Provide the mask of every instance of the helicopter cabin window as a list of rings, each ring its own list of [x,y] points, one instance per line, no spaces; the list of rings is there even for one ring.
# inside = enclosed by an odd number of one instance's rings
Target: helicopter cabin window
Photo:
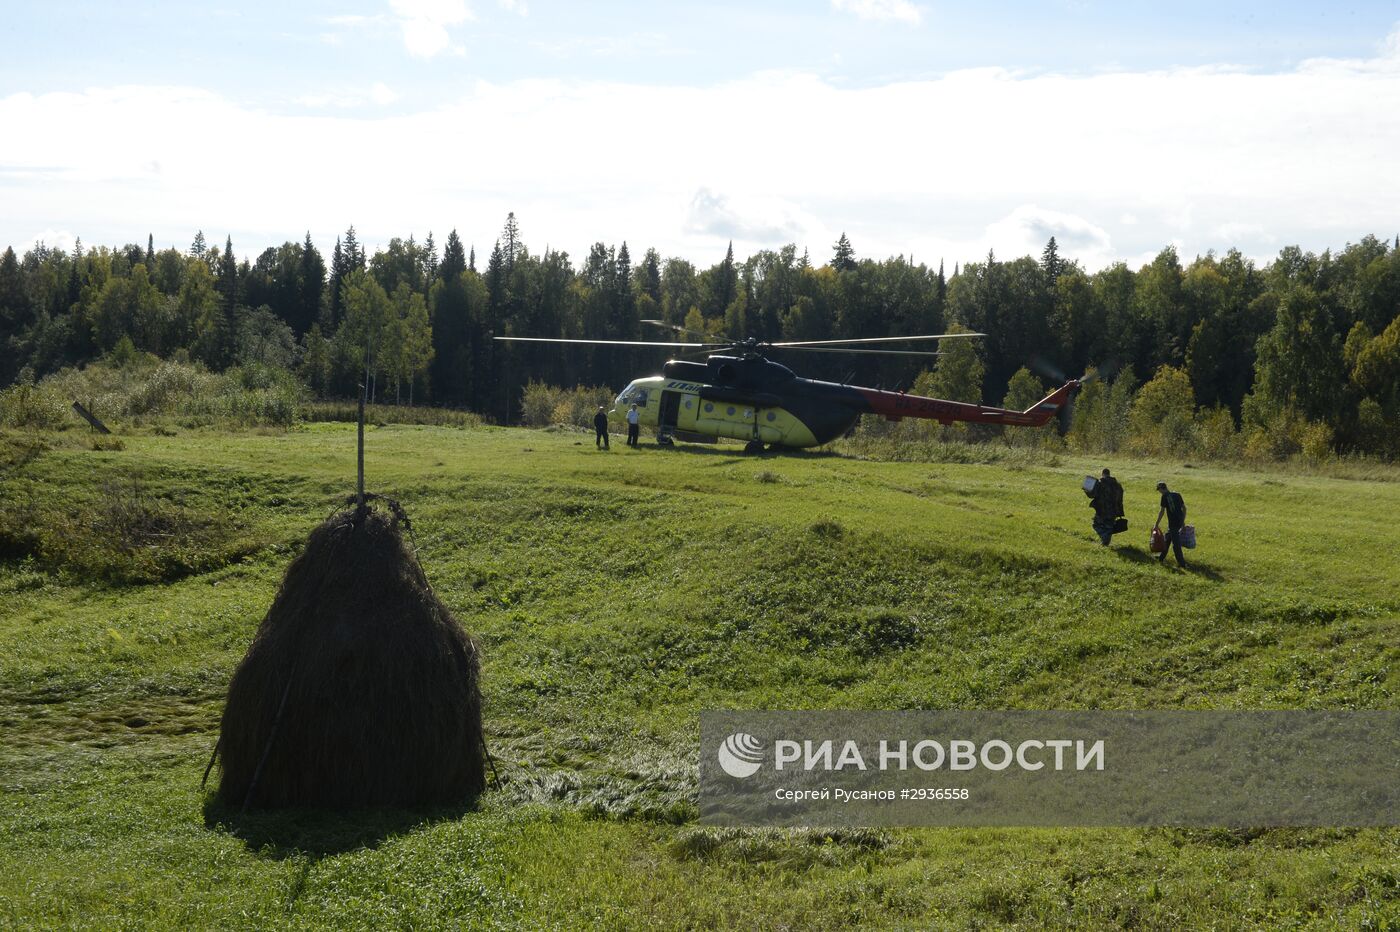
[[[620,408],[625,408],[634,403],[641,407],[647,407],[649,391],[630,383],[616,398],[615,405]]]
[[[714,407],[712,403],[707,403],[703,406],[706,413],[709,413],[713,411]]]
[[[769,411],[766,415],[767,420],[770,422],[776,420],[776,412]]]
[[[684,402],[684,408],[690,409],[693,405],[693,401],[688,398]]]
[[[733,416],[736,411],[735,407],[729,406],[726,412],[728,416]]]

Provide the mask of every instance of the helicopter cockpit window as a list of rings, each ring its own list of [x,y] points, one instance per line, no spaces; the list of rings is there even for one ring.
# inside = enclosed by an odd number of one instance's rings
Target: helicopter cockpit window
[[[645,392],[637,387],[633,384],[629,384],[615,399],[615,406],[619,408],[626,408],[635,402],[641,404],[645,404]],[[638,400],[639,393],[643,398]]]
[[[648,402],[648,391],[644,389],[638,390],[634,398],[634,402],[640,407],[645,407]]]

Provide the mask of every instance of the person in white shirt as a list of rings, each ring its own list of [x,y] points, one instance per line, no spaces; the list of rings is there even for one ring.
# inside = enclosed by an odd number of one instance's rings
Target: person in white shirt
[[[634,447],[638,446],[639,430],[639,423],[640,415],[637,404],[633,403],[627,413],[628,433],[627,444]]]

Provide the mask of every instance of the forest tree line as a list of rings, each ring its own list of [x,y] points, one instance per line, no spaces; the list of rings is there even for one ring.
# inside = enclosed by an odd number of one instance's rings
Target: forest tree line
[[[620,387],[633,378],[658,371],[667,350],[502,343],[492,338],[505,335],[616,339],[669,339],[641,322],[652,318],[724,339],[809,340],[926,334],[959,328],[988,334],[984,340],[962,341],[933,367],[916,357],[776,356],[804,375],[1014,407],[1065,376],[1100,375],[1081,395],[1078,418],[1099,418],[1093,445],[1113,449],[1116,431],[1149,417],[1162,449],[1198,446],[1232,432],[1285,454],[1303,446],[1394,457],[1400,453],[1400,245],[1368,236],[1334,254],[1287,247],[1262,269],[1235,250],[1185,263],[1170,246],[1136,272],[1121,263],[1090,274],[1048,242],[1041,256],[967,263],[951,272],[899,258],[860,259],[844,233],[821,265],[791,245],[737,259],[732,250],[708,269],[649,249],[635,260],[628,246],[596,243],[577,266],[565,251],[529,252],[512,213],[484,262],[452,232],[439,251],[433,237],[399,239],[369,256],[350,227],[326,259],[309,237],[239,258],[230,239],[210,245],[200,231],[187,249],[154,249],[154,244],[57,250],[38,243],[20,256],[8,247],[0,258],[0,385],[34,381],[63,368],[140,353],[201,364],[213,372],[253,366],[294,372],[317,397],[350,397],[370,370],[369,390],[378,401],[466,408],[504,423],[520,420],[522,394],[529,382]]]

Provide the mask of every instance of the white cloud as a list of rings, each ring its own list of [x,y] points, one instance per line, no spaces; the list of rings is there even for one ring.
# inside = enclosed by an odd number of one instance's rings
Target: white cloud
[[[383,21],[381,16],[354,15],[338,15],[326,18],[325,22],[334,26],[356,28]]]
[[[1357,72],[1363,72],[1377,74],[1400,74],[1400,23],[1396,26],[1379,45],[1377,57],[1369,59],[1342,59],[1320,58],[1309,59],[1303,62],[1299,70],[1305,73],[1319,74]]]
[[[121,243],[152,230],[160,241],[187,242],[194,229],[216,225],[250,247],[274,244],[307,229],[327,239],[353,222],[367,242],[458,226],[465,241],[488,249],[507,211],[516,211],[531,247],[548,242],[579,257],[593,241],[622,242],[706,263],[718,261],[731,234],[738,254],[793,238],[821,262],[844,229],[862,257],[910,254],[934,264],[1040,251],[1048,232],[1088,267],[1149,256],[1174,239],[1184,257],[1238,245],[1251,255],[1270,247],[1267,237],[1317,250],[1369,234],[1392,235],[1400,207],[1400,186],[1391,181],[1400,144],[1400,74],[1364,60],[1269,74],[1204,69],[1079,75],[1018,75],[997,69],[957,72],[932,80],[849,89],[803,74],[766,74],[708,88],[538,80],[476,85],[452,104],[421,113],[369,108],[275,113],[192,88],[120,87],[0,98],[1,243],[25,244],[36,230],[74,230],[91,243]],[[646,138],[617,132],[599,113],[647,113]],[[847,131],[828,133],[833,113],[853,115]],[[724,132],[695,133],[695,126],[724,126]],[[354,92],[373,102],[373,86]]]
[[[399,95],[382,82],[376,82],[371,85],[369,96],[373,102],[382,106],[386,106],[397,100]]]
[[[921,21],[922,15],[918,7],[907,0],[831,0],[832,9],[853,14],[861,19],[875,21],[895,21],[917,26]]]
[[[457,26],[472,19],[473,15],[464,0],[390,0],[390,6],[398,20],[405,48],[416,57],[431,58],[450,47],[452,39],[447,27]]]
[[[498,0],[499,6],[503,9],[509,12],[513,12],[523,17],[528,16],[528,8],[526,0]]]
[[[1056,239],[1058,250],[1062,256],[1076,258],[1086,265],[1096,267],[1106,264],[1113,256],[1111,238],[1105,229],[1078,215],[1041,208],[1033,204],[1020,205],[1009,214],[985,228],[984,238],[1001,258],[1038,255],[1051,237]]]
[[[729,198],[706,187],[700,187],[691,199],[685,219],[686,231],[716,238],[766,244],[776,247],[802,238],[805,233],[816,225],[792,205],[773,198],[751,197],[736,205]]]
[[[399,95],[382,82],[375,82],[367,88],[338,89],[331,91],[304,95],[295,99],[298,104],[313,109],[355,109],[371,104],[381,106],[388,106],[399,99]]]
[[[1229,221],[1216,226],[1211,232],[1212,237],[1220,241],[1230,243],[1238,243],[1262,240],[1272,243],[1276,238],[1271,235],[1260,225],[1255,223],[1236,221]]]
[[[18,246],[23,245],[25,249],[34,244],[41,243],[50,248],[66,252],[71,250],[77,239],[77,235],[67,230],[60,230],[46,229],[29,237],[17,245],[17,253],[19,250]]]
[[[561,38],[552,37],[532,40],[532,46],[547,54],[562,57],[582,54],[601,57],[662,56],[672,57],[688,54],[685,50],[673,45],[665,34],[654,32],[641,32],[612,36],[597,36],[571,35]]]

